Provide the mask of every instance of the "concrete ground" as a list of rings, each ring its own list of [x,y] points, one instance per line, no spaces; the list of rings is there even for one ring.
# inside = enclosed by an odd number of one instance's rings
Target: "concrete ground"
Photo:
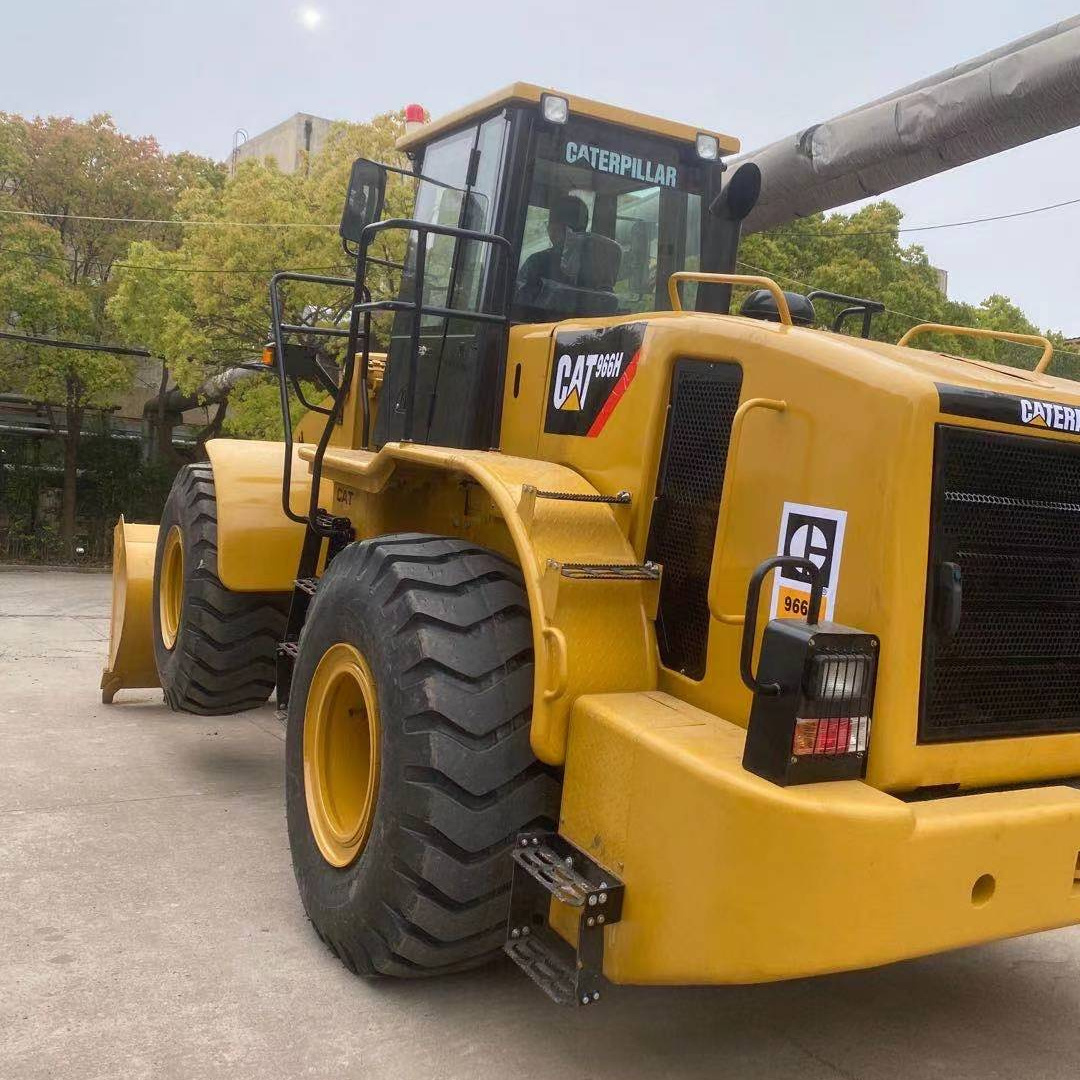
[[[278,1077],[451,1078],[678,1077],[801,1078],[1072,1078],[1080,1065],[1080,930],[1059,931],[862,973],[754,988],[653,990],[615,988],[604,1005],[584,1010],[560,1010],[509,965],[435,982],[367,984],[351,976],[323,947],[305,921],[292,880],[282,804],[282,730],[270,710],[211,720],[169,713],[157,691],[125,692],[113,707],[100,705],[97,684],[107,645],[109,582],[106,575],[0,573],[0,1078],[125,1078]]]

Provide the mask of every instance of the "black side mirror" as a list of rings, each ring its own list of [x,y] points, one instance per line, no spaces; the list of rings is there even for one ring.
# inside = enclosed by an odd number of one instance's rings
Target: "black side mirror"
[[[760,168],[750,161],[740,166],[732,175],[710,207],[710,212],[715,216],[733,222],[741,222],[754,208],[760,195],[762,178]]]
[[[367,159],[359,158],[353,164],[339,230],[340,235],[345,241],[359,242],[364,228],[380,219],[383,211],[386,183],[386,170],[383,165]]]

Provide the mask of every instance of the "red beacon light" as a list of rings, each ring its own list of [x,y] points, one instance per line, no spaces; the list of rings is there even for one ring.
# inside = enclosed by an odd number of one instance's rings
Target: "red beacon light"
[[[405,110],[405,128],[406,134],[412,134],[426,123],[426,112],[423,106],[415,103],[406,105]]]

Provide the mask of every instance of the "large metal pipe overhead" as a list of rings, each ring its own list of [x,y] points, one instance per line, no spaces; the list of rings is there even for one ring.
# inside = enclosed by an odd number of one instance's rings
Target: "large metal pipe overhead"
[[[762,169],[762,190],[759,202],[744,224],[744,232],[760,231],[797,218],[884,193],[926,177],[1080,125],[1080,16],[1076,16],[914,83],[874,101],[743,156],[736,164],[751,160]]]

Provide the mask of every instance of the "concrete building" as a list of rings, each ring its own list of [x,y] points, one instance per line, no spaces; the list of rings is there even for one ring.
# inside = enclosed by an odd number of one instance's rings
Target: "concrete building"
[[[284,173],[293,173],[300,167],[304,154],[315,155],[323,148],[333,121],[307,113],[296,113],[291,117],[266,131],[249,138],[237,146],[230,157],[232,167],[243,160],[256,160],[273,159]]]

